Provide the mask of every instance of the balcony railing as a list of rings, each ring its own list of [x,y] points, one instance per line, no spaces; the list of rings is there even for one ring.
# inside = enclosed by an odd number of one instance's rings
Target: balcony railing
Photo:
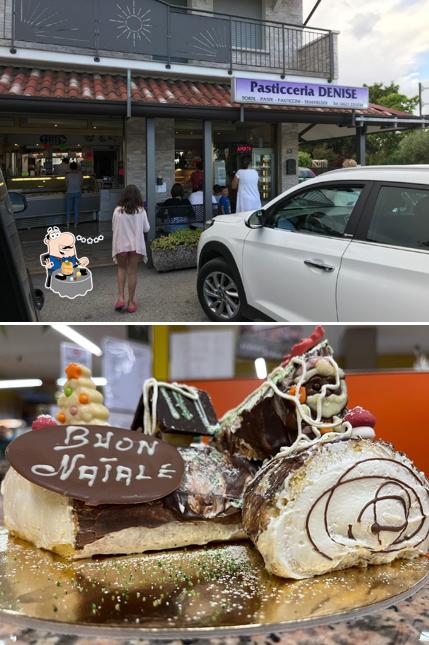
[[[252,19],[169,5],[161,0],[0,0],[4,7],[4,28],[3,39],[9,42],[12,54],[18,48],[34,48],[92,54],[96,60],[104,56],[119,56],[165,63],[167,68],[175,63],[208,67],[276,72],[280,74],[293,73],[333,78],[335,74],[335,57],[334,32],[263,20]]]

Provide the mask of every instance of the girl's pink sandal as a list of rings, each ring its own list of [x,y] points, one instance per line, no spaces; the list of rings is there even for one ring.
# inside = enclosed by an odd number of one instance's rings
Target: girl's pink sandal
[[[136,312],[137,310],[137,306],[134,302],[133,304],[129,305],[127,311],[131,314]]]
[[[125,301],[121,300],[118,300],[115,305],[114,308],[116,311],[120,311],[125,308]]]

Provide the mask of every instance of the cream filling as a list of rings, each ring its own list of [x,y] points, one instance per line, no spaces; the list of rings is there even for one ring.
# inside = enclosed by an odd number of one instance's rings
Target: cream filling
[[[242,539],[246,537],[241,524],[224,524],[213,521],[188,521],[184,522],[171,522],[154,528],[140,527],[132,527],[108,534],[92,543],[87,545],[81,550],[76,551],[72,558],[77,559],[99,555],[129,554],[178,548],[193,545],[204,545],[211,542],[226,541]]]
[[[28,481],[10,467],[2,483],[1,490],[4,497],[4,521],[6,528],[14,534],[34,544],[38,547],[50,550],[64,546],[74,548],[75,532],[72,507],[68,498],[54,492],[47,490]]]
[[[410,557],[427,551],[429,547],[429,488],[424,479],[406,458],[383,445],[366,441],[359,446],[354,442],[339,442],[335,444],[326,444],[322,453],[310,458],[298,472],[287,478],[277,496],[276,508],[267,528],[258,538],[257,545],[269,571],[285,577],[303,578],[321,574],[332,570],[370,562],[388,562],[398,557]],[[402,542],[393,544],[400,534],[408,512],[408,524],[402,536],[411,536]],[[382,526],[395,527],[395,531],[381,530],[378,534],[373,530],[375,522]],[[329,491],[343,477],[342,484],[336,487],[330,500]],[[359,460],[374,458],[378,460],[356,465]],[[407,468],[411,468],[419,479],[414,478]],[[379,461],[384,458],[400,462]],[[377,494],[377,489],[384,484],[383,488]],[[353,467],[351,471],[344,476],[345,472]],[[419,527],[418,534],[412,535]],[[375,519],[374,506],[377,514]]]

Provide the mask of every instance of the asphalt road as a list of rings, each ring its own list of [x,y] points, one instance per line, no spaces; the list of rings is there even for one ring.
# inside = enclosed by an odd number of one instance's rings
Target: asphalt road
[[[45,294],[45,305],[39,315],[42,322],[133,322],[204,322],[208,320],[199,304],[196,292],[196,270],[192,269],[163,273],[159,273],[140,264],[136,295],[138,308],[136,314],[121,313],[115,312],[114,307],[117,298],[116,285],[116,266],[93,268],[93,290],[84,297],[78,297],[73,300],[60,297],[44,287],[45,277],[41,275],[32,275],[33,285],[42,289]]]

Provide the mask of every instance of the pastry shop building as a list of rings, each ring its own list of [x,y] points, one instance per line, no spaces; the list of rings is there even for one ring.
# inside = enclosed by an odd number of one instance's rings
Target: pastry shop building
[[[96,0],[76,0],[68,6],[48,1],[40,11],[32,0],[5,0],[0,7],[0,160],[9,188],[27,194],[29,209],[22,216],[28,226],[62,223],[65,183],[59,167],[64,156],[78,163],[84,171],[85,181],[82,208],[88,218],[109,218],[124,183],[135,183],[143,192],[152,224],[156,218],[156,204],[169,197],[172,185],[179,181],[187,194],[192,190],[191,176],[201,162],[204,184],[205,217],[211,216],[213,184],[228,185],[246,155],[260,174],[260,190],[263,203],[297,182],[299,143],[355,134],[358,160],[365,163],[365,134],[379,130],[421,127],[422,121],[412,115],[368,104],[365,89],[336,85],[338,70],[337,31],[309,27],[304,20],[302,0],[239,0],[233,7],[225,0],[177,0],[173,6],[159,0],[136,0],[131,3],[103,0],[103,13],[98,13]]]

